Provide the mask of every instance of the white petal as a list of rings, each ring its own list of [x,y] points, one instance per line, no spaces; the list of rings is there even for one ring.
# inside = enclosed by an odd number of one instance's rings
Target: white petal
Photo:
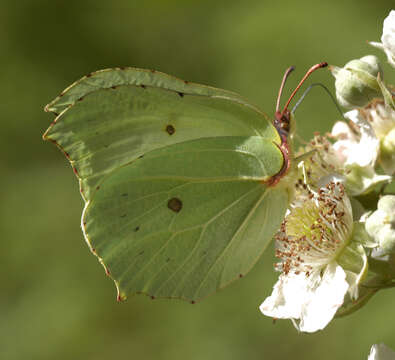
[[[343,304],[344,297],[349,287],[344,270],[337,263],[331,262],[326,268],[321,278],[320,270],[312,273],[308,277],[303,273],[298,275],[292,274],[285,275],[281,274],[278,281],[275,285],[271,296],[265,299],[260,307],[260,311],[265,315],[276,318],[291,319],[300,319],[299,325],[293,322],[300,331],[309,332],[314,332],[322,329],[331,321],[339,307]]]
[[[361,138],[359,142],[351,143],[347,145],[349,146],[348,153],[348,157],[346,161],[345,165],[357,165],[363,167],[370,165],[374,166],[373,165],[377,158],[379,149],[379,141],[376,137],[375,133],[372,127],[366,119],[362,117],[358,110],[353,110],[344,114],[345,117],[349,119],[357,125],[361,133]],[[337,144],[335,142],[334,146]]]
[[[308,296],[308,282],[305,274],[296,275],[294,274],[281,274],[278,281],[274,286],[272,294],[270,297],[266,298],[264,302],[260,305],[260,310],[264,315],[276,318],[291,319],[299,319],[301,315],[302,307]]]
[[[378,42],[369,42],[370,45],[377,48],[381,50],[384,50],[383,44]]]
[[[348,189],[352,195],[358,195],[362,193],[370,191],[370,189],[379,184],[385,183],[391,181],[392,177],[388,175],[379,175],[375,173],[373,167],[367,167],[363,168],[354,168],[349,174],[347,178],[348,181],[347,184]]]
[[[305,332],[314,332],[323,329],[332,319],[343,303],[345,295],[349,286],[346,280],[346,275],[342,267],[333,262],[326,266],[326,268],[322,276],[321,280],[316,287],[311,289],[310,295],[306,301],[303,308],[299,329]]]
[[[384,195],[379,201],[377,207],[379,208],[375,211],[367,218],[365,226],[368,233],[375,241],[377,245],[381,248],[381,250],[387,253],[392,253],[395,249],[395,195]]]
[[[358,143],[353,141],[345,140],[338,140],[333,144],[333,148],[336,154],[338,161],[343,165],[345,165],[349,163],[353,156],[353,153]]]
[[[331,134],[332,135],[339,139],[355,139],[355,136],[348,125],[343,121],[338,121],[333,125],[332,129]]]
[[[337,183],[339,182],[343,184],[347,183],[346,182],[346,179],[344,175],[342,175],[335,173],[331,173],[327,175],[322,177],[318,180],[318,187],[322,188],[323,187],[324,187],[331,182]]]
[[[372,346],[368,359],[369,360],[395,360],[395,352],[383,344],[376,344]]]
[[[382,45],[383,43],[384,50],[391,65],[394,66],[395,64],[395,12],[393,9],[384,21],[383,26],[383,33],[381,39]]]

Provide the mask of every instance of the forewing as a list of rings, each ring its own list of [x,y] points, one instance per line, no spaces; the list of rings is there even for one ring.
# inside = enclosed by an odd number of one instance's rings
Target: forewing
[[[96,187],[103,176],[153,150],[189,140],[209,137],[232,136],[259,136],[272,145],[281,143],[274,127],[263,115],[252,108],[226,98],[182,94],[161,88],[146,86],[123,85],[115,88],[100,89],[89,93],[59,115],[44,135],[45,139],[51,140],[61,148],[69,159],[80,181],[81,193],[86,201],[90,198],[92,190]]]
[[[247,273],[264,250],[281,224],[288,204],[288,193],[286,189],[268,187],[262,181],[268,177],[268,172],[277,170],[262,162],[261,152],[265,145],[259,146],[260,138],[225,137],[217,139],[203,139],[174,145],[152,152],[105,177],[87,205],[83,217],[84,234],[93,252],[97,255],[117,285],[121,300],[134,293],[144,293],[154,297],[180,298],[191,301],[196,301],[223,287],[233,280]],[[267,146],[268,157],[281,167],[278,156],[282,156],[277,146]]]

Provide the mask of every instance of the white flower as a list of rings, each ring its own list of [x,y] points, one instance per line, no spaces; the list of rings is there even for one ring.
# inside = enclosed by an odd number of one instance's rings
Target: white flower
[[[379,200],[377,206],[377,210],[372,213],[366,220],[365,226],[368,233],[373,239],[382,254],[395,253],[395,195],[386,195]]]
[[[368,359],[369,360],[395,360],[395,353],[394,351],[383,344],[376,344],[372,346]]]
[[[381,38],[381,43],[373,42],[369,43],[374,46],[383,50],[387,56],[389,63],[395,68],[395,11],[391,10],[389,14],[385,19],[383,25],[383,32]]]
[[[374,130],[375,134],[378,139],[382,139],[386,137],[395,127],[395,111],[391,108],[383,103],[383,101],[374,101],[362,110],[363,116],[367,119]]]
[[[336,122],[330,135],[338,140],[333,144],[333,148],[337,156],[338,163],[342,163],[342,169],[337,171],[345,175],[345,184],[348,191],[351,195],[358,195],[368,191],[376,185],[391,180],[391,176],[385,175],[378,175],[375,170],[376,161],[379,155],[380,146],[380,142],[375,133],[374,129],[366,119],[362,110],[352,110],[343,115],[351,121],[350,126],[344,122]]]
[[[390,175],[395,172],[395,112],[391,107],[387,106],[381,101],[375,101],[360,111],[362,115],[368,120],[375,132],[376,136],[380,142],[380,149],[379,160],[385,172]]]
[[[338,154],[340,161],[342,161],[346,167],[355,165],[361,167],[374,166],[379,150],[379,141],[376,137],[374,130],[370,125],[360,114],[359,110],[353,110],[344,114],[344,117],[352,121],[352,123],[356,125],[353,129],[344,122],[336,122],[331,133],[334,137],[340,139],[333,144],[335,150]]]
[[[314,150],[311,156],[302,161],[299,166],[305,170],[304,178],[300,179],[313,187],[321,186],[326,184],[334,178],[338,181],[344,183],[348,194],[353,196],[362,194],[369,191],[376,185],[390,180],[392,176],[384,175],[378,175],[375,170],[376,163],[379,155],[380,144],[371,125],[365,117],[365,113],[360,110],[352,110],[343,115],[351,121],[350,124],[342,121],[337,122],[333,127],[331,134],[326,137],[317,135],[303,151],[309,153]],[[333,144],[328,138],[336,140]]]
[[[276,269],[282,273],[274,287],[272,294],[261,304],[260,309],[263,314],[271,317],[291,319],[299,331],[312,332],[322,329],[328,324],[342,305],[347,291],[355,299],[358,295],[357,286],[366,270],[366,256],[360,261],[359,255],[355,253],[354,249],[348,250],[353,228],[352,209],[348,198],[341,183],[331,182],[316,193],[307,189],[307,197],[299,197],[291,206],[290,210],[283,223],[280,231],[276,236],[276,256],[281,260],[276,265]],[[355,270],[355,258],[357,258],[357,274],[341,266],[342,258],[347,252],[347,258],[344,263],[352,263]]]

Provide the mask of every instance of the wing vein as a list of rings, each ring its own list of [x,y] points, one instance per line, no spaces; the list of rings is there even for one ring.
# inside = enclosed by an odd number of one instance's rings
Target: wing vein
[[[158,291],[170,280],[171,280],[189,260],[194,254],[196,252],[197,248],[201,241],[206,230],[208,225],[214,220],[220,216],[224,211],[226,211],[236,204],[249,194],[255,190],[256,190],[256,186],[254,188],[250,190],[237,199],[229,205],[224,209],[223,209],[205,224],[203,225],[201,234],[200,235],[198,240],[188,256],[187,257],[168,279],[167,278],[163,284],[162,284],[158,290]],[[191,273],[194,269],[196,267],[193,267],[189,272],[185,273],[183,277],[181,279],[178,286],[174,289],[173,294],[174,294],[179,287],[184,281],[185,277]]]
[[[227,245],[221,253],[213,263],[208,270],[200,285],[196,291],[195,290],[195,295],[198,294],[198,293],[207,279],[212,270],[218,262],[223,256],[224,254],[231,245],[236,237],[249,219],[254,213],[255,212],[257,208],[266,196],[268,192],[269,191],[265,191],[260,198],[259,198],[254,206],[248,213],[241,224],[236,231]]]

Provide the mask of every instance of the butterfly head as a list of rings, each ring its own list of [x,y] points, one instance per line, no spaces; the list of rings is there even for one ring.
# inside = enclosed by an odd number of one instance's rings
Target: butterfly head
[[[277,99],[276,108],[275,114],[274,125],[278,132],[283,142],[287,140],[288,136],[294,132],[294,123],[291,111],[288,108],[291,101],[304,82],[310,75],[311,73],[320,68],[326,67],[328,65],[326,62],[322,62],[311,67],[306,73],[295,89],[290,96],[282,110],[280,110],[280,101],[284,86],[287,79],[290,74],[294,69],[293,65],[285,71],[279,91]]]

